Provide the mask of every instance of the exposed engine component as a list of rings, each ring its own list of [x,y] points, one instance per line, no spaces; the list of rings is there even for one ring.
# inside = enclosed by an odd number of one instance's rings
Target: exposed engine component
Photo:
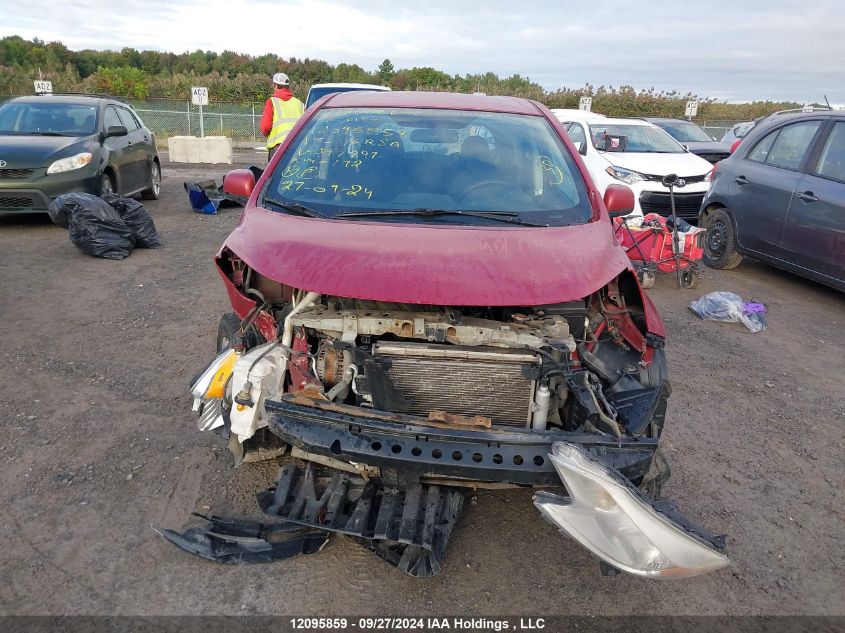
[[[494,423],[526,427],[530,422],[536,382],[528,370],[540,365],[540,359],[536,354],[526,351],[488,347],[476,347],[397,342],[377,342],[374,348],[374,357],[385,360],[387,375],[408,403],[408,412],[426,417],[434,410],[489,417]]]
[[[360,336],[382,336],[390,334],[402,338],[460,345],[540,348],[554,343],[575,350],[575,339],[570,335],[567,320],[555,314],[548,317],[527,319],[525,323],[508,323],[472,317],[461,317],[458,321],[444,313],[428,312],[391,311],[379,312],[360,310],[335,311],[321,306],[315,306],[289,318],[293,326],[301,326],[319,331],[333,338],[352,343]]]
[[[317,375],[326,386],[331,387],[335,385],[343,379],[344,373],[349,364],[349,355],[344,355],[343,351],[335,348],[330,341],[324,339],[320,341],[315,362]]]

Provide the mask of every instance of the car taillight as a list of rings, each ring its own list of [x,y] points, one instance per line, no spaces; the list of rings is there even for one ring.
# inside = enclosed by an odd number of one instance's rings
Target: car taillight
[[[729,151],[732,155],[734,152],[740,144],[742,139],[737,139],[732,145]]]
[[[717,171],[718,163],[715,163],[711,171],[709,172],[705,178],[705,182],[712,182],[715,177],[716,171]]]

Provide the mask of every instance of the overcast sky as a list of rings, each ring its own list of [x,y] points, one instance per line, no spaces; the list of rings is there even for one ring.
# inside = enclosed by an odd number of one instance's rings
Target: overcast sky
[[[425,0],[405,3],[400,0],[276,0],[272,2],[236,0],[76,0],[64,4],[50,0],[0,1],[0,34],[61,41],[71,48],[119,49],[123,46],[177,52],[197,49],[318,58],[334,64],[347,61],[373,71],[384,58],[391,59],[395,67],[432,66],[454,75],[492,71],[503,77],[517,72],[548,88],[630,84],[638,88],[673,89],[726,100],[771,100],[822,101],[825,93],[832,103],[845,104],[845,12],[842,0],[815,0],[809,4],[783,0],[710,0],[696,3],[583,0],[572,1]]]

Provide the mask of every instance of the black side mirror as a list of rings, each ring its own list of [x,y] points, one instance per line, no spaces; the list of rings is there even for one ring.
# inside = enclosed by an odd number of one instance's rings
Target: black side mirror
[[[128,135],[128,131],[126,127],[121,125],[111,126],[106,130],[104,136],[106,138],[124,136]]]

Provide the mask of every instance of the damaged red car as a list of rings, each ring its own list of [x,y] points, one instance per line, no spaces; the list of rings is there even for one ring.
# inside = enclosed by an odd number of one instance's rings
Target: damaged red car
[[[560,124],[542,104],[518,98],[411,92],[355,92],[326,96],[300,120],[258,182],[248,170],[230,171],[223,186],[230,194],[250,197],[243,216],[215,259],[234,310],[220,320],[217,356],[191,386],[200,427],[226,436],[238,462],[270,457],[282,462],[277,483],[257,497],[263,510],[280,524],[351,535],[390,562],[413,575],[435,575],[443,563],[446,543],[469,494],[480,487],[531,486],[539,513],[599,557],[604,573],[623,571],[647,577],[679,579],[728,565],[723,538],[691,523],[659,493],[670,472],[659,448],[670,390],[664,350],[665,328],[615,239],[610,217],[631,212],[634,194],[622,185],[610,186],[602,200]]]

